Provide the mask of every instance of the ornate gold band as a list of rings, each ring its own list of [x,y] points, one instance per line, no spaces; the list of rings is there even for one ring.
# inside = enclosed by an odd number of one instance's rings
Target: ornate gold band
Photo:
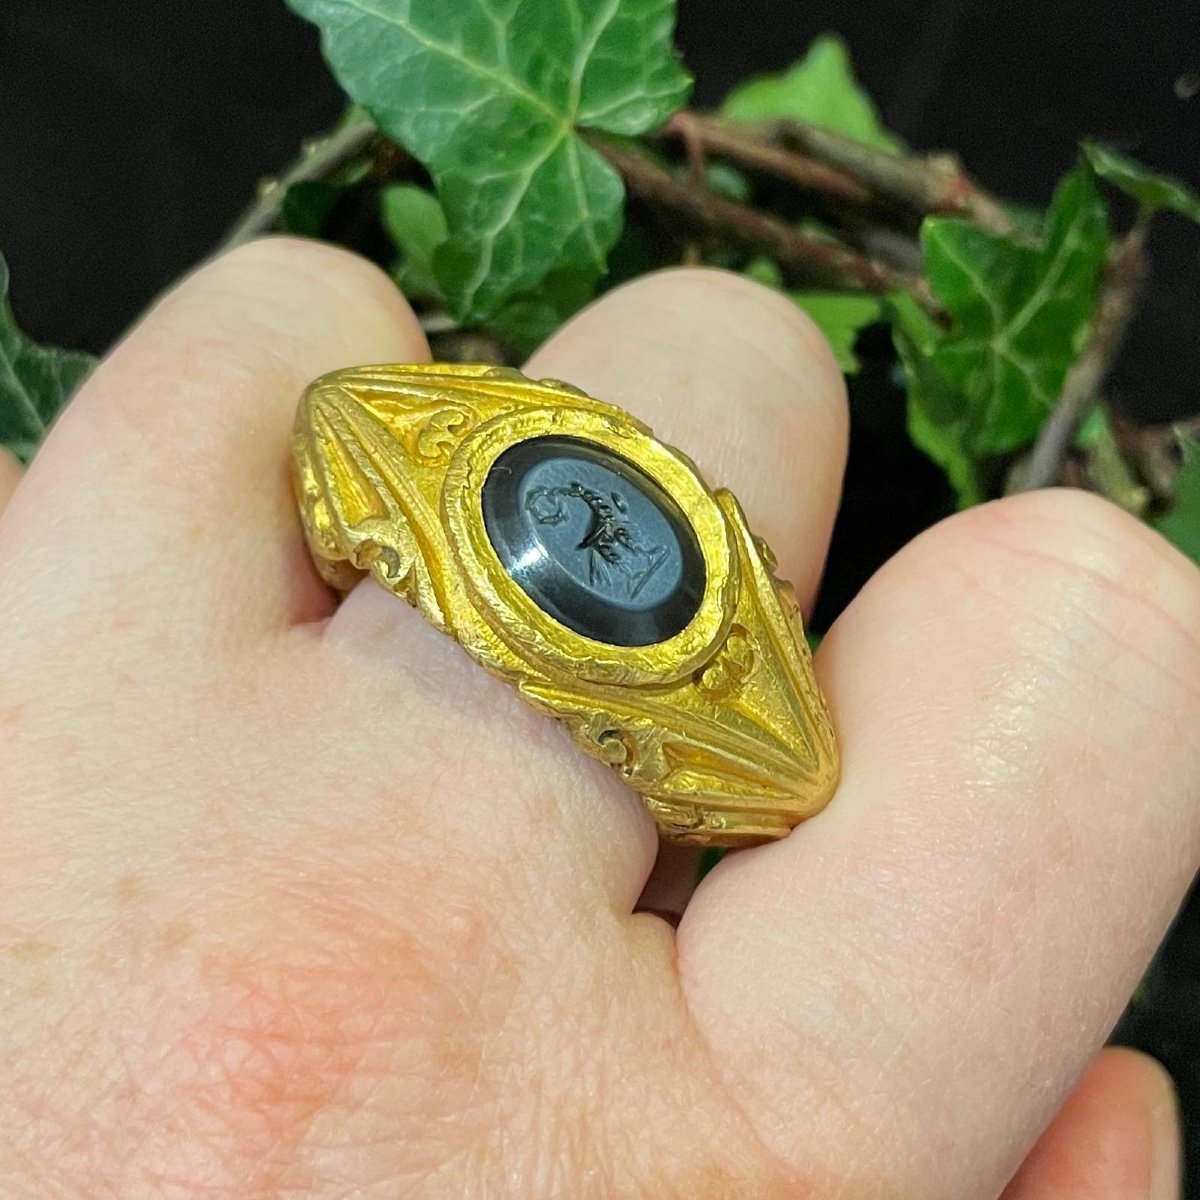
[[[311,553],[325,580],[345,592],[366,573],[409,602],[536,708],[563,721],[583,750],[611,765],[640,793],[665,837],[699,845],[743,846],[779,837],[827,804],[836,783],[839,763],[828,711],[816,685],[793,591],[774,576],[771,552],[749,530],[737,501],[727,490],[710,491],[688,458],[658,441],[633,417],[556,380],[531,381],[514,370],[480,365],[367,366],[323,376],[305,390],[292,437],[298,502]]]

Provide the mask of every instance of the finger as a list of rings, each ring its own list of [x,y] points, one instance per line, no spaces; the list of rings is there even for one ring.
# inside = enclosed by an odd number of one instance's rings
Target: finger
[[[387,277],[363,260],[328,245],[280,237],[249,244],[204,266],[158,302],[91,377],[51,433],[28,476],[20,531],[32,552],[19,556],[24,573],[44,572],[44,590],[55,592],[57,617],[73,604],[159,610],[172,632],[186,638],[242,637],[326,611],[328,600],[303,552],[288,481],[288,436],[300,392],[312,378],[331,369],[378,360],[419,360],[428,350],[414,316]],[[69,581],[60,568],[63,561],[72,563]]]
[[[1156,535],[1096,498],[1065,490],[1014,498],[955,517],[908,546],[867,587],[823,642],[817,661],[844,751],[842,784],[829,810],[782,842],[723,862],[701,885],[680,926],[680,966],[697,1021],[720,1038],[720,1062],[777,1154],[844,1179],[846,1144],[860,1145],[848,1196],[884,1194],[932,1199],[997,1194],[1072,1080],[1109,1030],[1176,909],[1200,856],[1200,747],[1192,734],[1200,715],[1200,573]]]
[[[18,460],[4,448],[0,446],[0,514],[4,510],[22,477],[22,468]]]
[[[839,500],[846,455],[848,412],[843,379],[822,335],[802,311],[778,293],[730,273],[698,268],[660,272],[610,294],[582,317],[570,323],[535,354],[525,370],[534,377],[559,376],[647,421],[659,438],[685,451],[712,485],[727,487],[739,497],[754,532],[770,543],[778,558],[781,575],[791,581],[806,609],[815,596]]]
[[[799,309],[767,289],[722,272],[674,271],[647,278],[613,292],[580,315],[540,350],[526,369],[533,375],[559,377],[632,411],[689,454],[713,482],[732,486],[744,501],[751,524],[786,550],[782,563],[810,594],[820,571],[838,493],[845,450],[845,401],[841,378],[823,341]],[[564,848],[567,877],[577,889],[585,872],[605,878],[625,906],[636,898],[653,856],[652,828],[639,800],[624,788],[581,775],[583,755],[556,731],[552,758],[539,753],[536,766],[524,760],[520,779],[497,778],[474,799],[441,818],[462,820],[467,836],[479,842],[481,828],[518,845],[523,856],[548,846]],[[358,587],[331,621],[325,640],[354,656],[378,662],[381,645],[419,690],[444,692],[448,678],[473,697],[468,706],[458,694],[444,701],[447,714],[476,711],[477,698],[485,696],[479,729],[465,729],[457,715],[453,739],[483,760],[512,758],[488,749],[494,743],[546,746],[546,719],[521,706],[514,695],[473,669],[465,677],[447,666],[455,649],[439,639],[416,641],[404,607],[376,588]],[[515,800],[497,809],[491,800],[496,791],[529,794],[532,780],[540,790],[541,824],[552,818],[562,826],[531,844],[526,834],[532,814]],[[597,829],[598,812],[610,813],[611,829]]]
[[[1169,1077],[1157,1062],[1132,1050],[1110,1049],[1102,1052],[1077,1084],[1004,1193],[1001,1200],[1180,1200],[1180,1146],[1175,1094]]]

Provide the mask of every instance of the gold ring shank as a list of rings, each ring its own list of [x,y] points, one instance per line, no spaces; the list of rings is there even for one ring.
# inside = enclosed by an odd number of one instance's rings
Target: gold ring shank
[[[708,846],[749,845],[780,837],[828,803],[838,779],[838,756],[828,711],[816,683],[791,586],[775,578],[773,557],[750,532],[735,498],[726,490],[711,491],[686,456],[658,441],[633,417],[556,380],[533,381],[510,369],[481,365],[375,365],[332,373],[310,384],[300,403],[293,438],[296,493],[310,551],[325,580],[344,592],[367,572],[455,639],[485,668],[514,685],[529,704],[563,722],[582,749],[612,766],[641,796],[666,839]],[[651,644],[614,645],[586,635],[550,616],[516,580],[491,541],[483,507],[484,484],[497,460],[512,447],[540,438],[571,439],[631,465],[669,497],[694,535],[703,561],[704,587],[684,628]]]

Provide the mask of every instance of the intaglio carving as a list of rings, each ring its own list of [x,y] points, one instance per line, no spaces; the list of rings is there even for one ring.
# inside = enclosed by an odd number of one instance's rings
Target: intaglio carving
[[[533,381],[505,368],[436,364],[370,367],[334,373],[312,384],[301,402],[293,440],[298,500],[311,552],[327,581],[345,591],[366,571],[462,644],[484,667],[515,685],[528,703],[565,723],[580,746],[618,771],[640,794],[666,837],[705,845],[745,845],[776,838],[825,806],[837,781],[837,755],[829,717],[812,675],[809,653],[790,588],[780,583],[730,492],[709,490],[691,463],[626,414],[555,380]],[[506,570],[488,535],[480,499],[489,471],[506,449],[535,438],[566,439],[598,448],[662,490],[696,538],[703,558],[703,593],[684,629],[652,644],[612,645],[586,637],[543,611]],[[528,497],[536,521],[561,524],[579,514],[583,580],[631,605],[665,567],[663,543],[643,539],[621,512],[627,497],[619,488],[600,492],[569,479]],[[605,573],[621,571],[619,589]]]

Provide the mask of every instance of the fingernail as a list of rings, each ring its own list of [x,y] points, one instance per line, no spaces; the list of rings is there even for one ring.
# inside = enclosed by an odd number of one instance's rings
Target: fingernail
[[[1178,1104],[1174,1086],[1164,1071],[1161,1075],[1160,1097],[1151,1110],[1151,1180],[1149,1200],[1180,1200],[1182,1187],[1181,1151]]]

